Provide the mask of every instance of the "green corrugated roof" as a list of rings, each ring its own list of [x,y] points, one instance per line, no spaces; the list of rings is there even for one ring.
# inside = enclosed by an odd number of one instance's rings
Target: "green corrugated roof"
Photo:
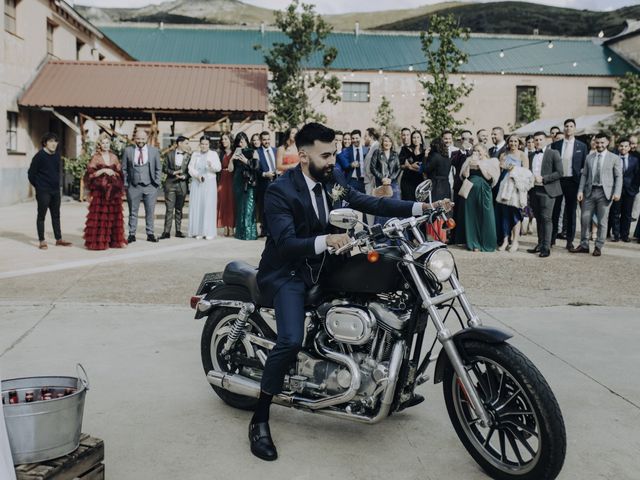
[[[607,47],[589,39],[553,39],[553,48],[549,48],[549,39],[535,37],[475,36],[459,44],[469,55],[469,62],[460,69],[467,73],[508,73],[552,75],[620,76],[629,71],[636,71],[633,67]],[[102,31],[120,46],[139,61],[227,64],[263,64],[263,53],[253,48],[257,44],[267,48],[275,42],[284,42],[288,40],[281,31],[266,30],[263,34],[258,30],[218,28],[189,28],[171,27],[159,28],[119,26],[115,27],[103,27]],[[425,70],[425,61],[418,34],[361,33],[358,37],[352,33],[332,33],[325,43],[337,47],[338,55],[331,67],[335,70],[370,70],[407,71],[411,65],[415,71]],[[313,59],[308,66],[314,68],[319,67],[321,62],[319,57]],[[502,49],[504,56],[499,56]]]

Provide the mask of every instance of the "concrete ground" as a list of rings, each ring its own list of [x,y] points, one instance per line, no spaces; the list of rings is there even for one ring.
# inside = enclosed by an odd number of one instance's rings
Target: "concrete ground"
[[[92,384],[86,400],[83,431],[105,440],[107,479],[295,478],[414,479],[487,479],[463,448],[448,420],[440,386],[429,383],[419,387],[428,400],[375,426],[365,426],[277,407],[272,409],[272,429],[281,459],[269,464],[250,456],[246,435],[249,413],[230,409],[217,398],[205,380],[200,360],[199,339],[203,321],[195,321],[187,301],[206,271],[220,271],[231,258],[257,262],[262,249],[262,241],[244,242],[223,237],[210,241],[171,239],[157,244],[145,243],[142,226],[136,243],[123,250],[90,253],[81,247],[81,231],[87,204],[63,203],[63,235],[75,243],[72,248],[52,247],[43,252],[35,248],[35,203],[0,208],[0,368],[6,378],[35,375],[73,375],[77,361],[86,367]],[[606,244],[603,257],[571,255],[556,247],[549,259],[541,259],[523,252],[480,254],[454,249],[462,280],[486,324],[505,328],[515,333],[512,342],[534,362],[552,386],[564,414],[568,441],[567,460],[559,479],[637,479],[640,468],[640,382],[634,368],[640,363],[638,341],[640,249],[639,244]],[[532,246],[533,237],[524,237],[523,247]]]

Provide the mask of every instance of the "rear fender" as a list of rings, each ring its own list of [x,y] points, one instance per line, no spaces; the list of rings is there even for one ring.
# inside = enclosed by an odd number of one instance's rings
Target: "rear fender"
[[[464,343],[469,340],[475,340],[481,342],[492,344],[497,344],[504,343],[513,336],[509,333],[493,327],[479,326],[481,327],[472,327],[458,331],[453,335],[452,339],[462,359],[466,361],[466,353],[464,347]],[[440,383],[443,379],[445,366],[450,361],[444,349],[441,349],[436,362],[434,377],[434,383]]]

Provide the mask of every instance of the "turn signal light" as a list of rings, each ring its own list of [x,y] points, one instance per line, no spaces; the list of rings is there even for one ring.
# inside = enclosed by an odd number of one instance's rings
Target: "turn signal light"
[[[456,223],[454,219],[453,218],[449,218],[446,222],[446,228],[449,229],[453,229],[456,227]]]
[[[197,306],[202,297],[200,296],[192,296],[190,299],[190,306],[192,309],[196,309]]]
[[[379,260],[380,256],[380,255],[377,251],[373,250],[367,253],[367,260],[371,263],[375,263]]]

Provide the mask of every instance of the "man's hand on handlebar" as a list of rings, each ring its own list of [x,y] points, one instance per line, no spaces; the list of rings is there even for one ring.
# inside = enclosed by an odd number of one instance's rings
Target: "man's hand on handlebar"
[[[454,204],[449,198],[441,200],[431,203],[433,204],[423,203],[423,212],[425,213],[438,208],[442,208],[446,212],[452,211]]]
[[[346,245],[350,243],[352,239],[346,234],[331,234],[327,236],[326,241],[327,246],[333,248],[331,249],[337,250]]]

